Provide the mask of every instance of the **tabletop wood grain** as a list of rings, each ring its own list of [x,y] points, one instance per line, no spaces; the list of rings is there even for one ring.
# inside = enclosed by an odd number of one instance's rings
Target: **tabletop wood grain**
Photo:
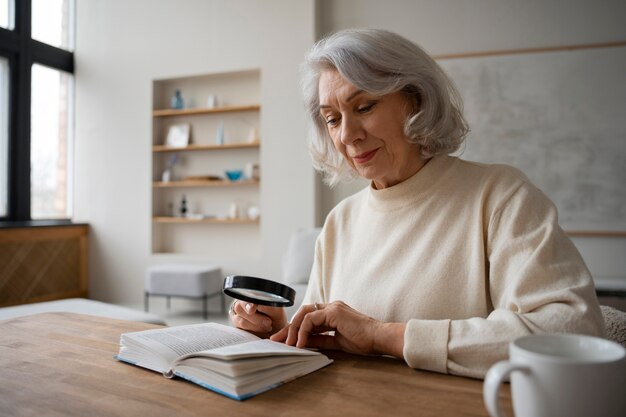
[[[47,313],[0,321],[0,416],[147,416],[151,417],[168,416],[360,416],[488,416],[482,400],[482,381],[410,369],[400,360],[382,357],[363,357],[334,351],[324,352],[335,361],[330,366],[245,401],[238,402],[179,379],[169,380],[157,373],[119,362],[112,357],[118,352],[120,333],[159,327],[151,324],[123,321],[69,313]],[[509,386],[504,386],[501,395],[505,411],[512,416]]]

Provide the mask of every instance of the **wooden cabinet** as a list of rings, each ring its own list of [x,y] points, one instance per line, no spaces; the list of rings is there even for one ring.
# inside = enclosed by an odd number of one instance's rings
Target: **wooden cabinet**
[[[228,255],[223,243],[231,240],[239,247],[246,247],[248,253],[256,253],[260,244],[260,141],[259,137],[260,123],[260,75],[258,70],[153,81],[152,198],[152,253],[190,253]],[[168,138],[172,129],[189,133],[187,140],[172,146]],[[167,108],[177,89],[185,103],[182,109]],[[234,180],[228,178],[225,171],[242,171],[241,178]]]

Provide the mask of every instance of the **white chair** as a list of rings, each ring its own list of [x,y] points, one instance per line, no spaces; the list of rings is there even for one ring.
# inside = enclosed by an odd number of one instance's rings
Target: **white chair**
[[[293,316],[302,303],[307,287],[313,263],[315,251],[315,245],[317,238],[321,232],[321,228],[311,228],[309,229],[299,229],[291,236],[285,253],[283,257],[283,282],[296,290],[296,298],[293,306],[286,309],[288,319]]]

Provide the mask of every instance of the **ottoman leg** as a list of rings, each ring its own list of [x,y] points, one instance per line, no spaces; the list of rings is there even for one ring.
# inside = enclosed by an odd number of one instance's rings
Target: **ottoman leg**
[[[145,292],[144,297],[144,308],[145,312],[148,312],[149,308],[149,293],[147,292]]]
[[[203,317],[205,320],[208,319],[208,296],[206,293],[203,297]]]

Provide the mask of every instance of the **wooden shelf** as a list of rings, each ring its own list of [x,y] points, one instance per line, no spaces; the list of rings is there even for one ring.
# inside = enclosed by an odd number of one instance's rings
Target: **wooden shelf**
[[[228,106],[212,108],[208,108],[176,109],[165,109],[153,110],[153,117],[165,117],[180,116],[197,115],[217,113],[239,112],[244,111],[255,111],[260,110],[260,105],[256,104],[254,105],[232,106]]]
[[[243,217],[234,219],[227,218],[235,203],[244,207],[259,207],[262,191],[258,174],[261,157],[261,145],[259,137],[261,118],[261,84],[260,69],[153,80],[151,108],[152,134],[148,144],[151,160],[149,189],[151,196],[151,253],[212,254],[215,258],[248,256],[250,252],[259,252],[261,239],[260,220],[247,218],[248,210],[237,210]],[[190,131],[189,140],[182,142],[167,142],[170,127],[179,124],[187,124]],[[179,89],[189,104],[193,102],[200,105],[181,109],[169,108],[170,97]],[[245,167],[254,171],[253,175],[241,175],[237,181],[230,181],[225,170]],[[188,198],[189,207],[198,214],[179,218],[182,193]],[[219,98],[219,106],[210,107],[208,97],[213,94]],[[226,144],[216,138],[216,132],[223,128],[226,133]],[[166,146],[170,143],[187,145],[179,147]],[[184,163],[177,164],[176,155],[182,158]],[[238,250],[239,245],[245,249],[245,255]],[[174,177],[171,164],[176,164]],[[169,168],[170,175],[163,177]],[[172,180],[163,183],[162,178]]]
[[[213,218],[195,219],[191,219],[179,217],[155,216],[153,218],[153,222],[158,223],[174,224],[189,223],[202,223],[225,224],[255,224],[259,223],[259,219],[239,218],[234,219],[226,218]]]
[[[225,180],[179,180],[181,181],[161,182],[153,182],[153,187],[157,188],[180,187],[227,187],[250,186],[258,185],[261,182],[257,180],[239,180],[235,181]]]
[[[185,147],[174,147],[163,145],[154,145],[152,149],[154,153],[161,152],[169,152],[192,151],[209,151],[214,150],[233,149],[256,148],[260,148],[260,142],[256,142],[252,143],[238,143],[219,145],[212,145],[192,144]]]

